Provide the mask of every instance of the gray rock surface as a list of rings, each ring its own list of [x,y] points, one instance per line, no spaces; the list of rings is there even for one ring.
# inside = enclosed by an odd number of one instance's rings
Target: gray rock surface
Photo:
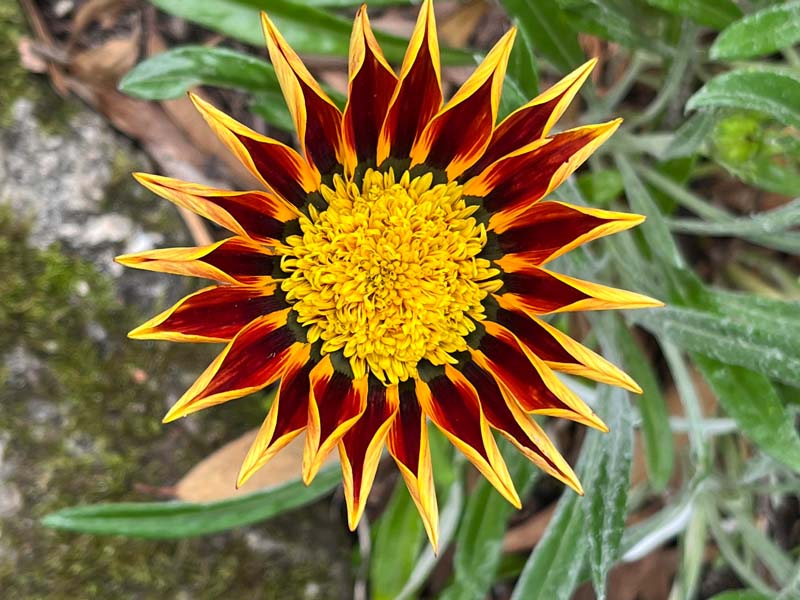
[[[78,504],[119,501],[151,501],[158,498],[136,490],[170,486],[209,452],[258,424],[264,415],[264,398],[246,399],[166,427],[159,423],[163,413],[214,355],[208,346],[137,342],[125,339],[125,332],[192,289],[185,278],[123,269],[111,260],[116,254],[190,242],[174,207],[137,186],[128,173],[149,168],[147,161],[98,117],[85,109],[69,109],[66,121],[56,128],[42,125],[36,99],[23,96],[12,102],[0,134],[0,364],[0,598],[136,598],[349,598],[352,594],[349,540],[337,506],[323,503],[259,525],[201,539],[154,541],[81,535],[42,528],[38,520],[52,511]]]

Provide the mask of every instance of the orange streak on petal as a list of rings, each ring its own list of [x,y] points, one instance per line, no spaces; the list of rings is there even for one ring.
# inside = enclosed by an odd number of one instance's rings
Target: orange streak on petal
[[[338,372],[334,369],[330,359],[330,355],[326,355],[310,373],[309,418],[303,461],[303,479],[306,484],[311,482],[328,455],[346,433],[360,418],[366,408],[367,386],[367,377],[353,380],[348,376]]]
[[[267,416],[255,438],[241,466],[237,479],[237,487],[241,487],[254,473],[268,462],[272,457],[305,429],[307,424],[309,383],[308,375],[312,365],[308,364],[310,353],[310,346],[306,345],[292,364],[288,365]]]
[[[259,191],[232,191],[216,189],[167,177],[141,173],[133,173],[134,179],[158,195],[201,216],[206,218],[242,237],[253,237],[253,231],[248,231],[249,219],[254,220],[267,218],[282,223],[295,219],[301,214],[294,206],[275,196]],[[265,236],[255,236],[264,239]]]
[[[388,450],[395,460],[411,496],[421,517],[428,537],[435,553],[438,548],[438,511],[427,430],[427,419],[418,402],[414,388],[399,390],[396,385],[388,390],[397,390],[399,408],[398,413],[390,429],[387,441]]]
[[[579,494],[583,493],[580,483],[569,465],[564,459],[541,428],[524,413],[516,402],[507,402],[498,384],[491,372],[483,369],[473,361],[463,365],[462,371],[467,379],[475,388],[483,410],[490,425],[499,431],[508,439],[530,460],[545,472],[565,483]]]
[[[441,105],[442,99],[439,49],[432,0],[424,0],[400,71],[399,80],[392,97],[380,134],[377,149],[377,166],[390,157],[403,158],[407,156],[416,137],[420,134]]]
[[[273,297],[275,285],[253,287],[237,286],[213,286],[205,288],[182,299],[170,308],[157,315],[133,330],[127,336],[134,339],[164,340],[184,342],[229,342],[238,331],[259,316],[285,308],[286,304],[282,301]]]
[[[530,399],[513,392],[506,381],[501,377],[496,377],[501,386],[507,390],[526,412],[536,414],[557,415],[607,432],[607,427],[583,401],[559,379],[549,367],[511,332],[499,324],[491,322],[485,322],[487,334],[499,339],[504,339],[510,342],[523,353],[546,387],[563,405],[563,409],[557,406],[551,407],[540,407],[530,401],[536,399]],[[493,373],[497,373],[497,367],[492,367],[492,363],[482,360],[483,364]]]
[[[356,16],[350,44],[348,99],[344,113],[343,129],[346,170],[351,174],[357,163],[374,159],[377,148],[378,138],[393,92],[397,85],[397,77],[387,62],[372,32],[366,12],[366,6],[362,6]]]
[[[207,246],[159,249],[118,256],[115,261],[125,266],[145,270],[206,278],[230,284],[262,284],[271,283],[275,257],[266,247],[245,238],[232,237]]]
[[[445,365],[445,375],[427,382],[417,381],[417,395],[423,410],[452,443],[464,454],[490,483],[515,507],[520,508],[521,503],[504,461],[497,447],[473,386],[466,379],[462,374],[449,365]],[[458,418],[454,418],[455,410],[460,410]]]
[[[369,390],[366,410],[360,419],[343,437],[339,443],[339,452],[342,466],[343,482],[348,513],[348,524],[351,530],[355,530],[365,508],[368,496],[374,480],[386,438],[398,411],[398,396],[396,386],[389,386],[396,388],[392,391],[378,383]]]
[[[256,178],[286,201],[297,206],[301,205],[303,193],[317,190],[320,182],[320,173],[291,148],[273,139],[258,133],[235,120],[199,97],[190,93],[190,99],[212,129],[220,139],[229,149],[251,172]]]
[[[288,44],[266,14],[261,12],[262,23],[271,60],[289,109],[295,123],[296,130],[306,157],[323,173],[331,172],[335,166],[344,162],[341,147],[341,112],[322,89],[295,52]]]
[[[253,393],[277,381],[288,367],[297,362],[302,354],[305,344],[293,341],[293,335],[285,328],[288,309],[259,318],[242,329],[167,413],[162,422],[166,423],[200,410]]]
[[[512,160],[518,157],[522,157],[528,154],[536,151],[550,143],[553,138],[544,138],[535,141],[499,159],[493,163],[476,176],[469,179],[464,186],[463,191],[464,195],[483,197],[490,193],[498,184],[502,182],[506,174],[511,171],[506,167]]]
[[[534,192],[527,194],[521,194],[506,206],[501,208],[490,217],[489,230],[509,228],[511,223],[523,215],[534,204],[545,197],[559,186],[579,167],[613,134],[622,122],[621,118],[607,123],[583,127],[563,132],[557,136],[587,137],[587,141],[576,150],[558,160],[560,152],[549,157],[549,166],[559,165],[552,173],[546,185],[541,187],[536,187]],[[528,166],[523,158],[516,162],[512,159],[506,166],[506,174],[510,170],[523,168]],[[543,174],[550,173],[546,170]]]
[[[517,30],[513,27],[501,38],[479,66],[449,101],[429,123],[414,143],[410,153],[413,166],[424,162],[432,166],[445,169],[450,180],[454,179],[480,158],[490,141],[497,114],[506,66]]]

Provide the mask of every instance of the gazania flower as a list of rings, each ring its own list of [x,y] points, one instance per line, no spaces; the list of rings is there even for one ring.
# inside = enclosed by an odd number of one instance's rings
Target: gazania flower
[[[553,372],[564,372],[639,392],[638,386],[615,366],[550,325],[541,315],[578,310],[650,307],[661,304],[646,297],[557,274],[544,267],[549,261],[588,241],[636,226],[644,217],[542,200],[616,130],[620,120],[551,134],[551,129],[592,69],[592,60],[495,126],[504,73],[515,32],[509,30],[446,105],[442,101],[438,44],[431,0],[424,1],[399,74],[386,61],[374,37],[364,7],[356,15],[350,50],[348,101],[342,113],[328,97],[265,14],[263,20],[269,52],[296,127],[302,153],[251,130],[194,96],[193,102],[219,137],[265,187],[261,190],[225,191],[154,175],[136,174],[139,181],[157,194],[228,229],[233,236],[205,247],[162,249],[118,257],[119,263],[136,268],[200,277],[216,281],[131,332],[132,338],[225,343],[225,348],[164,418],[165,422],[279,384],[272,406],[240,470],[240,484],[292,439],[306,432],[302,476],[309,483],[335,446],[340,454],[350,528],[354,528],[362,515],[384,445],[395,460],[435,546],[437,535],[437,514],[427,430],[430,420],[514,506],[521,504],[492,434],[495,429],[542,469],[581,493],[575,474],[530,415],[558,416],[604,430],[606,426]]]

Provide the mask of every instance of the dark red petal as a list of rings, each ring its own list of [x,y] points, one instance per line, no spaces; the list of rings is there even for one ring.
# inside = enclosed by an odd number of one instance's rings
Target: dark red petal
[[[546,472],[559,479],[581,494],[582,490],[575,474],[538,425],[518,409],[516,403],[508,403],[504,397],[493,376],[474,362],[470,361],[459,368],[466,378],[476,390],[484,415],[491,426],[498,430],[532,461]]]
[[[594,414],[585,403],[563,384],[543,361],[524,346],[519,341],[512,333],[497,323],[485,322],[486,333],[481,339],[477,349],[472,351],[473,360],[494,376],[509,403],[516,402],[525,412],[557,416],[583,423],[606,431],[605,425]]]
[[[297,341],[291,330],[286,325],[287,311],[281,311],[258,318],[243,328],[191,387],[175,404],[163,420],[167,422],[205,408],[255,392],[277,381],[288,367],[301,360],[306,345]]]
[[[617,367],[599,355],[549,324],[535,316],[515,307],[501,307],[496,314],[494,320],[514,334],[522,344],[554,370],[588,378],[592,380],[622,387],[635,393],[642,393],[641,388],[626,374]]]
[[[300,58],[288,44],[266,14],[262,12],[262,23],[270,56],[288,107],[295,123],[297,133],[307,159],[323,174],[331,173],[342,162],[341,143],[341,113],[307,69]]]
[[[428,382],[417,381],[417,395],[424,411],[428,416],[448,438],[507,500],[519,508],[520,501],[505,464],[500,454],[480,406],[476,392],[462,374],[451,367],[447,366],[444,374],[434,377]]]
[[[199,247],[156,249],[134,254],[120,256],[115,259],[119,263],[129,267],[166,273],[185,275],[206,278],[226,283],[247,285],[269,283],[280,258],[272,254],[269,248],[246,238],[232,237],[207,246]]]
[[[415,142],[411,150],[412,166],[423,163],[446,171],[449,180],[453,180],[480,158],[489,142],[495,122],[501,94],[504,74],[516,31],[512,29],[501,38],[483,61],[439,113],[435,115]]]
[[[269,243],[273,243],[283,237],[285,222],[296,219],[299,213],[284,201],[265,192],[257,191],[249,191],[239,192],[216,189],[167,177],[141,173],[137,173],[133,176],[141,183],[157,194],[228,229],[237,235]]]
[[[387,158],[408,158],[413,142],[440,108],[442,101],[440,78],[440,60],[433,8],[433,3],[429,0],[424,1],[402,65],[398,83],[395,90],[383,124],[377,150],[377,164],[379,165]]]
[[[427,534],[435,550],[438,542],[438,508],[436,498],[428,439],[426,418],[417,399],[415,388],[410,382],[405,382],[397,386],[388,387],[389,393],[397,394],[398,411],[390,429],[387,439],[387,445],[390,453],[396,461],[411,496],[422,518]]]
[[[343,131],[348,148],[356,156],[356,162],[364,162],[375,159],[379,134],[391,99],[397,83],[397,78],[385,59],[371,30],[366,12],[366,7],[362,6],[356,17],[350,46],[349,83],[348,101],[344,113]]]
[[[372,380],[369,385],[366,408],[362,416],[343,437],[339,445],[339,450],[344,478],[345,496],[348,508],[348,518],[350,529],[354,530],[363,512],[376,472],[386,437],[398,409],[395,394],[387,394],[387,387],[376,380]]]
[[[519,254],[520,258],[533,265],[541,265],[586,242],[630,228],[642,222],[643,217],[637,215],[577,207],[558,202],[544,201],[535,204],[503,231],[496,231],[498,244],[505,254]]]
[[[540,267],[532,266],[514,255],[506,255],[495,263],[504,270],[502,277],[504,284],[498,299],[503,306],[519,308],[534,314],[583,310],[606,310],[643,308],[664,306],[660,301],[632,292],[618,289],[552,272]]]
[[[587,126],[563,132],[535,143],[497,161],[464,185],[464,195],[484,197],[484,206],[490,213],[499,213],[490,219],[490,229],[503,229],[504,224],[518,217],[559,185],[590,156],[592,152],[616,130],[620,120],[600,125]]]
[[[308,347],[305,354],[288,367],[282,378],[268,415],[255,438],[241,467],[237,480],[237,486],[241,486],[249,477],[270,460],[273,456],[306,428],[308,419],[309,383],[309,374],[314,365],[308,358]]]
[[[542,269],[532,268],[525,271],[506,273],[502,275],[504,285],[502,292],[513,295],[520,305],[537,314],[545,314],[559,310],[589,298],[589,295],[559,280],[549,272]]]
[[[335,370],[330,359],[330,355],[326,355],[310,374],[311,388],[309,403],[308,430],[303,461],[303,479],[307,484],[311,481],[330,452],[344,435],[358,420],[366,408],[367,382],[366,378],[354,380],[348,375]]]
[[[218,136],[254,175],[279,196],[291,204],[298,207],[302,206],[306,200],[308,192],[315,191],[319,186],[320,177],[318,172],[307,164],[305,160],[291,148],[275,140],[258,133],[238,122],[195,95],[190,96],[195,105]]]
[[[547,135],[553,125],[567,107],[598,61],[592,59],[568,75],[554,86],[546,90],[534,99],[511,114],[495,129],[490,142],[481,159],[463,175],[462,180],[466,180],[478,174],[494,162]]]
[[[287,308],[287,305],[280,295],[274,295],[275,286],[218,286],[206,288],[186,297],[167,310],[130,332],[129,337],[136,339],[163,339],[173,341],[212,342],[228,342],[247,324],[261,316]]]

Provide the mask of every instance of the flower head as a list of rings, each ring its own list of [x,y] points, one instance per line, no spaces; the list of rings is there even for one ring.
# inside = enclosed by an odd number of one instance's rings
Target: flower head
[[[509,30],[455,95],[442,107],[439,54],[431,0],[424,1],[399,74],[386,61],[372,33],[364,7],[357,14],[351,40],[348,101],[342,113],[328,97],[265,14],[263,21],[269,52],[297,129],[302,153],[247,128],[195,96],[193,102],[219,137],[263,185],[263,190],[225,191],[154,175],[136,174],[140,182],[161,196],[230,230],[233,236],[209,246],[155,250],[117,258],[130,267],[208,278],[217,283],[189,296],[130,333],[133,338],[226,343],[224,350],[166,415],[165,422],[279,384],[272,406],[243,464],[238,481],[243,482],[292,439],[306,432],[303,477],[308,483],[335,446],[340,454],[350,527],[354,529],[363,512],[384,445],[394,458],[435,546],[437,535],[437,511],[427,433],[430,420],[513,505],[521,504],[492,434],[496,429],[539,467],[580,493],[576,475],[529,414],[557,416],[605,430],[604,424],[553,372],[561,371],[640,392],[638,386],[615,366],[548,324],[542,315],[568,311],[659,306],[647,297],[556,274],[545,263],[584,243],[637,225],[643,217],[542,200],[615,131],[620,121],[549,133],[595,64],[590,61],[495,126],[504,72],[515,33]]]

